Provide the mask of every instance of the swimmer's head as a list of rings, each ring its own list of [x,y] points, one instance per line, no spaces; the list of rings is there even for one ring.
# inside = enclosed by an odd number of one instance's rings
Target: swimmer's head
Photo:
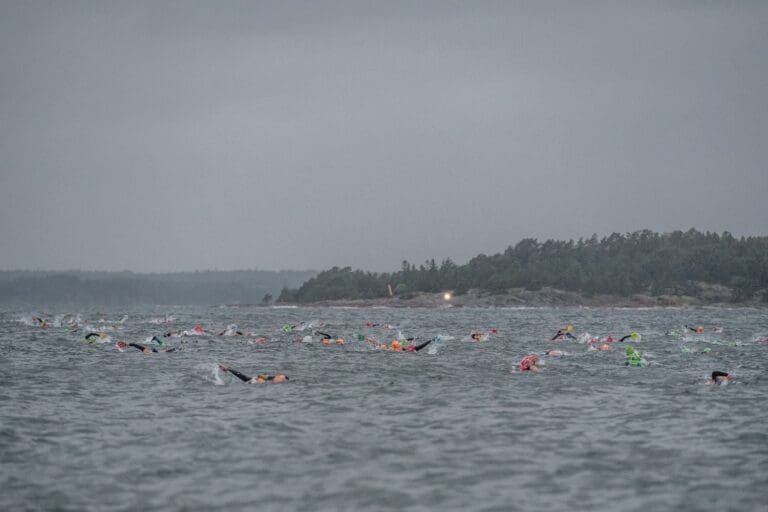
[[[281,374],[278,374],[277,376],[276,374],[272,380],[274,383],[278,383],[283,382],[290,379],[285,375]]]
[[[732,380],[732,376],[728,373],[720,371],[713,371],[711,375],[712,381],[719,384],[720,383]]]
[[[705,332],[703,326],[700,325],[696,327],[696,332],[700,334]]]

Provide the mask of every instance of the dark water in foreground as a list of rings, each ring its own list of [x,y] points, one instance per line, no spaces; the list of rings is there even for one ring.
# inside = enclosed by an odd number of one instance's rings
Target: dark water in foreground
[[[427,310],[363,309],[149,308],[135,311],[81,312],[90,325],[130,315],[112,338],[138,342],[167,328],[148,321],[166,313],[176,315],[176,327],[190,329],[197,324],[219,331],[232,324],[270,336],[267,344],[250,344],[241,338],[190,337],[181,353],[118,352],[114,344],[86,345],[65,328],[41,329],[19,322],[36,311],[1,313],[0,323],[0,510],[565,510],[768,510],[768,346],[754,341],[768,332],[768,312],[760,310],[464,309]],[[643,335],[636,347],[648,354],[650,367],[624,367],[623,346],[615,344],[610,352],[589,351],[585,344],[547,341],[557,328],[570,322],[578,333],[622,335],[634,330]],[[374,334],[384,341],[397,332],[363,328],[366,321],[392,323],[409,336],[453,335],[429,353],[401,354],[371,350],[366,344],[349,341],[358,333]],[[349,340],[343,347],[291,342],[307,333],[283,334],[282,324],[313,319],[326,321],[325,330]],[[254,386],[214,373],[215,362],[227,362],[246,373],[285,371],[292,379],[288,384]],[[521,357],[555,346],[567,352],[563,358],[544,358],[544,370],[537,374],[515,372]],[[723,333],[669,337],[664,332],[685,323],[723,326]],[[707,375],[716,369],[734,372],[738,380],[726,386],[707,386]],[[465,339],[471,330],[498,327],[499,334],[480,344]]]

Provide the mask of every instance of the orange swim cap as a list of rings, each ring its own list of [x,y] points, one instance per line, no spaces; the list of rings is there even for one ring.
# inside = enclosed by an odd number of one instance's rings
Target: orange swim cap
[[[322,341],[323,344],[326,345],[330,345],[330,339],[326,338],[323,338]]]
[[[607,344],[602,344],[598,349],[598,350],[603,351],[608,351],[610,348],[611,347]]]
[[[397,340],[393,340],[391,344],[394,351],[395,350],[399,350],[401,349],[401,345],[399,341]]]

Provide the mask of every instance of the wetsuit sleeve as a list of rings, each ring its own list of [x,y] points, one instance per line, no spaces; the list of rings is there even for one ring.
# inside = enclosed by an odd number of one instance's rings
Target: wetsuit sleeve
[[[624,342],[626,339],[631,338],[631,335],[627,335],[623,337],[618,341],[620,342]]]
[[[320,331],[316,331],[315,330],[316,334],[321,335],[326,339],[331,339],[332,337],[331,335]]]
[[[562,335],[562,332],[560,331],[558,331],[557,334],[556,334],[552,337],[550,341],[554,341],[555,340]]]
[[[433,340],[434,339],[431,339],[421,344],[414,347],[415,352],[416,351],[419,351],[429,345]]]
[[[231,373],[240,379],[244,382],[247,382],[251,380],[251,377],[249,377],[243,374],[236,370],[229,368],[228,368],[224,371],[229,371],[227,372]]]
[[[129,346],[136,348],[139,350],[144,351],[146,347],[142,345],[135,343],[129,343],[128,347]]]

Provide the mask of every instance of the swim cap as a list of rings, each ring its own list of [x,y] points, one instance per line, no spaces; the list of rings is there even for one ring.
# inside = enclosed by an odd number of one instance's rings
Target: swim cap
[[[520,371],[522,372],[530,370],[533,365],[534,367],[537,361],[538,357],[534,354],[530,354],[532,355],[527,356],[520,361]]]

